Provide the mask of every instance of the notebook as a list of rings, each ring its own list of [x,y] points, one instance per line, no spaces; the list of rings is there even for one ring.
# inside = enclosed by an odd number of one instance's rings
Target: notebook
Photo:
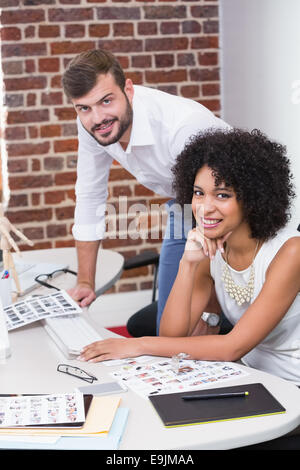
[[[258,383],[251,384],[210,389],[206,390],[165,394],[148,397],[166,427],[172,427],[205,423],[246,418],[263,416],[281,413],[284,413],[286,410],[265,387],[262,383]],[[185,395],[216,393],[242,392],[243,391],[249,391],[248,395],[244,397],[224,398],[215,398],[186,401],[181,398]]]

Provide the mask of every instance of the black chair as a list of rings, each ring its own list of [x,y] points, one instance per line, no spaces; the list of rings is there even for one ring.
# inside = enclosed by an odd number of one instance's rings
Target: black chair
[[[156,297],[157,291],[157,279],[159,263],[159,254],[152,251],[147,251],[126,260],[124,264],[124,270],[127,270],[150,265],[154,266],[153,275],[152,300],[150,304],[138,311],[130,317],[126,325],[128,333],[133,337],[150,336],[156,336],[156,325],[157,303]]]

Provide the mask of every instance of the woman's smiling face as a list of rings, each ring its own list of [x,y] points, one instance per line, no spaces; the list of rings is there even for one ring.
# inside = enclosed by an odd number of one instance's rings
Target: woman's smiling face
[[[223,183],[216,186],[215,179],[212,169],[205,165],[197,172],[194,183],[192,203],[192,208],[197,224],[206,237],[211,238],[218,238],[246,223],[244,220],[241,204],[237,199],[234,190]]]

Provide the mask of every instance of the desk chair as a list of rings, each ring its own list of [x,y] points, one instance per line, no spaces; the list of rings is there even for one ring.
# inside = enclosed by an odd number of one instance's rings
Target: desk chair
[[[126,260],[124,264],[124,270],[128,270],[149,265],[153,265],[154,269],[153,272],[154,276],[153,280],[152,297],[151,303],[131,316],[128,321],[126,326],[129,333],[132,337],[149,336],[156,336],[156,324],[157,302],[156,298],[157,288],[157,279],[159,263],[159,254],[152,251],[147,251],[138,255],[137,255]]]

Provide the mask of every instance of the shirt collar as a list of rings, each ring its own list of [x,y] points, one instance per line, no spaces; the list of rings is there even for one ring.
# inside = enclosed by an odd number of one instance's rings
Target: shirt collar
[[[133,99],[133,120],[131,133],[130,140],[126,149],[126,153],[130,153],[132,146],[140,146],[153,145],[155,141],[154,140],[153,134],[147,113],[144,106],[143,102],[136,92],[136,87],[135,92]]]

